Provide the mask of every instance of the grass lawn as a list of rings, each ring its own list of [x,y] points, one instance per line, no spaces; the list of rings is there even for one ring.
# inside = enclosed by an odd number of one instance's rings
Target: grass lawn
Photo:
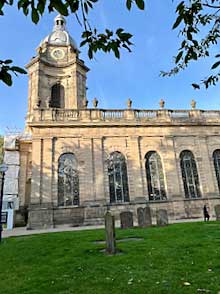
[[[117,238],[136,237],[143,237],[143,241],[128,241],[119,243],[118,248],[124,253],[116,256],[107,256],[99,251],[105,247],[103,244],[96,244],[92,241],[104,239],[104,230],[80,231],[37,235],[5,239],[0,246],[0,294],[35,294],[39,293],[44,294],[52,293],[57,294],[77,293],[84,294],[90,293],[95,294],[117,293],[124,294],[134,293],[159,294],[205,293],[216,294],[220,293],[220,222],[210,222],[208,223],[191,223],[177,224],[162,228],[155,227],[144,229],[117,230]]]

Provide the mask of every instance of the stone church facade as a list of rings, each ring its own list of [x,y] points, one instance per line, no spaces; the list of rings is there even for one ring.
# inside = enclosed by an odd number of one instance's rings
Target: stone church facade
[[[7,182],[16,181],[17,192],[13,193],[17,208],[15,222],[20,223],[27,221],[29,229],[52,227],[59,224],[80,225],[99,224],[103,223],[103,216],[107,209],[111,210],[117,221],[121,212],[128,211],[133,213],[134,223],[137,223],[137,208],[149,206],[154,221],[158,209],[166,209],[170,222],[202,217],[204,204],[208,205],[211,216],[215,216],[214,207],[220,203],[220,111],[205,111],[197,109],[193,100],[191,110],[170,110],[165,108],[162,100],[158,110],[148,110],[132,109],[132,100],[128,100],[126,109],[99,109],[97,99],[93,99],[93,108],[88,108],[88,102],[86,98],[86,74],[89,70],[79,56],[79,51],[74,41],[65,28],[65,19],[61,16],[56,16],[53,32],[41,42],[36,55],[27,66],[29,76],[28,93],[28,108],[25,135],[16,138],[13,144],[5,144],[5,159],[11,167],[16,165],[16,178],[12,171],[6,174],[5,201],[9,195]],[[16,160],[9,160],[14,156]]]

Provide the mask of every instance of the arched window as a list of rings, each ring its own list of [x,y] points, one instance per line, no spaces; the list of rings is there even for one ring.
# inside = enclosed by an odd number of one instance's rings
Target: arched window
[[[110,154],[108,162],[108,169],[109,183],[110,197],[110,201],[111,203],[120,202],[128,202],[129,200],[128,177],[127,179],[127,168],[125,159],[124,155],[117,151]]]
[[[60,156],[58,163],[58,205],[60,206],[79,205],[79,179],[77,167],[77,161],[75,155],[71,153],[65,153]]]
[[[162,166],[161,159],[158,153],[154,151],[153,151],[146,153],[145,158],[146,160],[145,165],[147,181],[149,197],[149,200],[164,200],[167,198],[166,197],[163,168]]]
[[[199,178],[197,170],[196,162],[193,153],[190,151],[186,150],[181,152],[180,157],[180,163],[184,188],[186,198],[197,198],[201,197],[199,185]]]
[[[218,149],[214,151],[213,154],[213,159],[215,171],[218,185],[219,191],[220,189],[220,149]]]
[[[57,83],[58,84],[53,85],[51,89],[51,96],[50,107],[55,108],[64,108],[64,88],[61,84]]]

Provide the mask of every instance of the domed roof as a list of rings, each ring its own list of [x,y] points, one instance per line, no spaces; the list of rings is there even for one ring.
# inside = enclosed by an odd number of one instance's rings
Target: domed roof
[[[61,15],[59,15],[55,17],[54,22],[53,32],[48,35],[42,42],[41,40],[40,46],[47,42],[48,44],[53,45],[62,45],[66,46],[70,45],[74,47],[74,48],[78,50],[77,47],[75,40],[71,37],[66,29],[66,22],[65,18]]]

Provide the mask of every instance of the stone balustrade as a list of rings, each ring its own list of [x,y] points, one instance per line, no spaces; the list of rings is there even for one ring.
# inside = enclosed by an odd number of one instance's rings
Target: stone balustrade
[[[128,109],[35,109],[32,113],[27,116],[27,121],[30,125],[34,123],[59,122],[95,122],[118,122],[123,123],[134,122],[139,123],[151,122],[158,123],[162,122],[175,123],[198,123],[209,123],[215,122],[220,123],[220,110],[201,110],[197,109],[187,110],[172,110],[168,109],[150,110]]]

